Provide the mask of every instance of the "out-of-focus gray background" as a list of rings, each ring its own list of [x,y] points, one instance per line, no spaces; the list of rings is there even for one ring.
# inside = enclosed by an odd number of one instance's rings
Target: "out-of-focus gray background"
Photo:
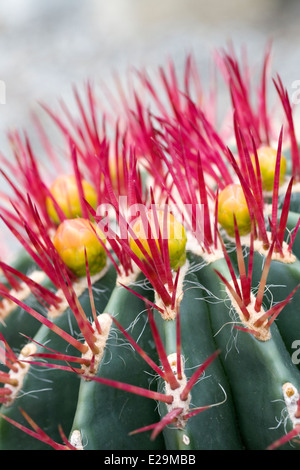
[[[192,51],[197,59],[202,76],[207,79],[213,49],[226,46],[228,40],[232,40],[238,52],[243,45],[247,47],[250,64],[260,64],[266,43],[269,39],[273,40],[273,70],[279,72],[288,90],[294,80],[300,79],[300,30],[299,26],[300,2],[293,0],[123,0],[0,0],[0,84],[5,84],[5,104],[0,104],[0,151],[6,146],[6,129],[30,127],[29,117],[32,110],[39,112],[38,100],[54,105],[58,97],[71,98],[71,88],[74,83],[79,85],[89,78],[95,83],[104,81],[110,86],[113,71],[117,71],[121,76],[127,73],[129,66],[144,67],[154,70],[171,56],[180,70],[187,52]]]

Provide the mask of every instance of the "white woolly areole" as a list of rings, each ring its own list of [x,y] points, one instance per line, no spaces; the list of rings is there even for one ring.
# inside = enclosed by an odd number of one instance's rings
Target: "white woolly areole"
[[[299,393],[295,386],[288,382],[284,384],[282,388],[283,392],[284,400],[287,408],[288,414],[294,428],[300,425],[300,418],[295,417],[296,412],[298,407]]]
[[[283,242],[282,247],[283,257],[281,253],[273,251],[271,259],[287,264],[293,264],[296,260],[296,256],[288,250],[288,245],[284,240]],[[264,248],[263,241],[256,239],[253,243],[254,252],[257,252],[266,257],[268,256],[269,249]],[[251,239],[250,235],[245,235],[240,237],[241,239],[241,244],[245,246],[250,247]],[[235,239],[228,236],[228,239],[235,243]],[[269,240],[271,239],[271,233],[267,232]]]
[[[262,307],[258,313],[254,308],[255,304],[256,298],[251,292],[250,297],[250,303],[246,307],[248,311],[250,316],[249,320],[246,320],[243,313],[235,300],[232,296],[230,292],[226,286],[226,291],[231,301],[232,305],[238,314],[242,323],[248,328],[257,332],[258,333],[254,336],[261,341],[268,341],[271,337],[270,330],[266,325],[269,320],[265,320],[262,325],[258,327],[254,325],[257,320],[265,313]],[[233,280],[229,283],[234,287]],[[237,281],[240,286],[239,278]]]
[[[112,319],[110,314],[106,313],[103,313],[97,316],[100,325],[101,331],[100,335],[95,328],[94,322],[93,324],[94,334],[96,337],[95,345],[99,351],[95,356],[89,347],[86,353],[82,354],[82,358],[92,361],[93,367],[92,371],[90,367],[83,364],[81,366],[84,371],[84,375],[92,377],[96,374],[100,363],[102,359],[112,323]]]
[[[71,435],[70,440],[70,444],[78,450],[83,450],[82,440],[81,438],[81,434],[79,430],[74,430]]]
[[[121,265],[119,268],[121,272],[117,277],[116,284],[122,284],[126,286],[128,286],[134,283],[141,272],[140,268],[135,264],[137,263],[132,262],[132,271],[130,274],[126,275]]]
[[[65,310],[69,307],[69,304],[63,293],[62,289],[58,289],[56,294],[61,300],[57,308],[52,306],[48,309],[47,317],[54,319],[61,316]],[[88,287],[88,283],[87,278],[88,277],[84,276],[75,281],[72,286],[77,297],[83,294],[83,293]],[[109,261],[104,268],[100,272],[95,274],[96,275],[91,276],[91,284],[94,284],[103,277],[107,273],[109,266]]]
[[[296,260],[296,256],[290,252],[289,252],[287,243],[284,241],[282,245],[282,247],[283,257],[281,253],[273,251],[272,256],[272,260],[280,261],[281,262],[287,264],[291,264],[295,262]],[[259,240],[255,240],[254,243],[254,251],[258,252],[266,257],[268,253],[268,249],[266,250],[263,245],[263,242]]]
[[[18,307],[18,306],[13,300],[4,298],[0,309],[0,322],[5,323],[4,319]],[[31,289],[24,281],[20,285],[20,289],[17,290],[13,289],[10,290],[10,295],[11,295],[20,301],[26,300],[31,293]],[[46,276],[44,272],[39,270],[35,270],[28,277],[35,282],[39,284],[43,282]]]
[[[173,390],[167,382],[165,384],[165,395],[171,395],[173,398],[172,404],[166,404],[168,412],[172,411],[174,409],[179,408],[183,408],[182,413],[176,418],[177,422],[177,426],[184,429],[186,422],[183,418],[184,415],[188,413],[191,400],[190,393],[185,401],[181,400],[180,396],[185,387],[187,383],[187,379],[184,373],[184,370],[182,358],[181,357],[181,362],[182,378],[178,380],[177,373],[177,353],[173,353],[168,356],[168,360],[174,374],[180,386],[174,390]]]
[[[224,254],[222,249],[220,247],[214,248],[211,247],[211,252],[209,253],[204,249],[202,247],[198,240],[193,236],[188,235],[187,247],[187,251],[189,251],[198,256],[202,257],[206,263],[207,264],[209,264],[219,260],[220,259],[224,258]]]
[[[173,310],[170,306],[166,306],[160,296],[155,292],[155,303],[159,308],[163,309],[163,313],[160,312],[163,319],[166,320],[173,320],[176,318],[177,310],[179,306],[183,296],[183,284],[185,276],[189,268],[189,263],[187,259],[185,263],[180,269],[179,276],[177,284],[175,306]],[[177,274],[176,271],[173,275],[173,280],[174,282]],[[165,285],[166,290],[168,290],[168,284]]]
[[[30,362],[26,362],[22,363],[21,361],[25,360],[27,361],[29,360],[29,356],[36,353],[37,349],[36,345],[33,343],[29,343],[24,346],[20,353],[18,357],[18,362],[14,363],[14,367],[18,369],[15,371],[11,369],[9,373],[10,379],[16,380],[16,385],[8,384],[5,385],[5,388],[8,388],[12,393],[8,397],[4,405],[7,407],[11,405],[15,400],[17,396],[23,385],[24,379],[30,368]]]

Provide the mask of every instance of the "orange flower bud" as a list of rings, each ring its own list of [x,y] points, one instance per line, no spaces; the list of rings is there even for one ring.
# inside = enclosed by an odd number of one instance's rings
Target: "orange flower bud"
[[[218,221],[223,228],[225,229],[229,236],[235,236],[234,216],[235,214],[238,229],[240,235],[245,235],[251,232],[251,220],[246,200],[242,187],[238,184],[230,184],[221,191],[218,198]]]
[[[60,175],[53,183],[50,189],[50,191],[56,201],[68,219],[71,219],[77,217],[82,217],[82,213],[80,201],[80,197],[75,175]],[[82,185],[84,196],[88,203],[95,209],[97,202],[97,195],[95,190],[92,185],[85,180],[83,180]],[[58,225],[60,220],[52,200],[49,196],[46,200],[47,211],[52,220]]]
[[[97,226],[86,219],[80,218],[75,219],[67,219],[60,224],[53,239],[54,246],[68,268],[79,277],[86,275],[86,269],[85,248],[86,250],[89,269],[91,275],[95,274],[102,270],[106,263],[106,251],[98,237],[104,242],[105,240],[103,233]]]
[[[277,150],[270,147],[265,146],[258,149],[257,153],[258,157],[259,164],[262,182],[262,186],[263,190],[269,191],[273,191],[276,162],[277,154]],[[281,155],[280,166],[279,185],[283,184],[285,178],[286,168],[286,160],[284,156],[285,155]],[[255,159],[253,154],[251,157],[255,168]]]
[[[167,226],[168,248],[170,260],[170,265],[173,270],[177,271],[179,267],[185,263],[186,259],[186,250],[185,250],[187,239],[184,227],[178,222],[172,214],[168,212],[166,218]],[[147,234],[147,225],[145,228],[141,216],[137,219],[133,226],[133,230],[137,237],[148,254],[152,254],[148,242],[148,238],[152,236],[152,237],[156,242],[157,247],[159,248],[159,232],[156,228],[155,221],[155,215],[152,210],[148,210],[147,217],[149,224],[149,229]],[[164,211],[160,210],[156,211],[160,233],[162,238],[164,235],[164,218],[165,216]],[[141,260],[145,259],[144,255],[133,238],[130,242],[131,248],[134,252]]]

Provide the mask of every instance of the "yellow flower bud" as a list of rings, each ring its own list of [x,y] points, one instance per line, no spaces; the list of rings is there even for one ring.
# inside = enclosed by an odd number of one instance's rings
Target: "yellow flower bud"
[[[218,201],[218,221],[223,228],[225,229],[229,236],[235,236],[234,216],[235,214],[238,229],[240,235],[245,235],[251,232],[251,220],[246,200],[242,187],[238,184],[230,184],[223,189],[219,194]]]
[[[166,218],[167,227],[168,247],[171,268],[176,271],[185,263],[186,259],[186,250],[185,250],[187,239],[184,227],[175,218],[172,214],[168,212]],[[148,238],[152,236],[152,237],[156,242],[157,247],[159,248],[159,233],[156,229],[155,222],[155,217],[157,217],[161,236],[162,238],[164,235],[164,221],[165,215],[163,210],[157,210],[155,215],[152,210],[148,210],[147,217],[150,229],[149,229],[147,234],[147,225],[145,228],[141,216],[137,219],[132,228],[137,238],[142,244],[147,253],[151,255],[151,251],[148,242]],[[136,255],[143,261],[145,258],[142,252],[132,237],[130,243],[131,248]]]
[[[60,175],[53,183],[50,189],[50,191],[56,201],[68,219],[71,219],[77,217],[82,217],[82,213],[80,201],[80,197],[75,175]],[[82,180],[82,185],[84,196],[88,203],[94,208],[97,206],[97,195],[95,190],[92,185],[85,180]],[[51,197],[47,197],[46,202],[47,211],[51,219],[58,225],[60,220]]]
[[[54,236],[53,241],[55,247],[58,253],[68,268],[77,276],[81,277],[86,275],[86,267],[85,248],[86,252],[90,274],[93,275],[101,271],[106,264],[106,252],[98,237],[105,242],[105,238],[102,232],[97,226],[86,219],[80,218],[76,219],[67,219],[60,224]],[[95,230],[99,236],[96,235]]]
[[[263,190],[269,191],[273,191],[276,162],[277,154],[277,150],[270,147],[265,146],[258,149],[257,151],[260,170],[262,182],[262,186]],[[281,155],[279,181],[279,185],[283,184],[285,178],[286,168],[286,160],[284,156],[285,155]],[[255,170],[255,158],[253,154],[251,157]]]

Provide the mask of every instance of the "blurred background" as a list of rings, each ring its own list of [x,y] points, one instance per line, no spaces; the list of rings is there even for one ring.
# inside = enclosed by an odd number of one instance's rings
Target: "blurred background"
[[[0,0],[0,153],[8,154],[7,130],[25,128],[31,137],[31,116],[32,110],[43,119],[44,112],[38,103],[43,102],[54,108],[61,97],[72,110],[73,96],[71,87],[75,84],[79,87],[88,79],[97,84],[105,83],[112,90],[114,86],[113,73],[117,72],[121,78],[126,76],[130,67],[145,68],[151,73],[171,57],[180,73],[187,54],[192,52],[196,58],[204,86],[208,85],[213,50],[226,47],[230,40],[238,52],[246,46],[250,65],[261,67],[265,46],[269,40],[273,40],[272,55],[272,72],[279,73],[290,94],[294,91],[292,87],[293,82],[300,79],[300,30],[299,26],[300,1],[294,0],[86,0]]]
[[[9,0],[0,0],[0,152],[5,148],[7,129],[30,127],[29,117],[32,110],[40,113],[39,100],[53,105],[60,96],[67,102],[71,97],[72,84],[80,85],[87,79],[112,86],[112,72],[117,71],[120,76],[125,76],[130,66],[143,67],[154,70],[171,56],[180,71],[188,52],[193,52],[197,60],[203,79],[208,81],[212,50],[226,46],[228,40],[232,40],[237,51],[246,45],[250,63],[261,65],[264,49],[268,40],[273,39],[273,72],[279,71],[286,87],[292,91],[291,85],[294,80],[300,79],[300,30],[299,26],[300,2],[296,0],[135,0]]]

